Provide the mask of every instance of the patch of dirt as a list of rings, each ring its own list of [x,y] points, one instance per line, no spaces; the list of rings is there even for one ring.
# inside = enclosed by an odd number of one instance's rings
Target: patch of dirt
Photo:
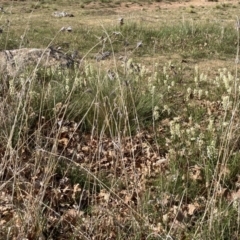
[[[182,1],[170,2],[166,1],[149,3],[140,2],[142,3],[126,2],[121,2],[121,4],[114,7],[118,11],[119,15],[121,13],[125,14],[126,13],[138,11],[152,11],[158,9],[176,9],[184,7],[190,7],[188,6],[195,7],[206,7],[215,6],[219,4],[222,4],[227,3],[224,1],[217,1],[197,0],[185,0],[187,1]],[[92,3],[90,4],[85,6],[86,9],[90,9],[95,8],[96,10],[97,5],[96,3]],[[228,1],[227,2],[229,4],[236,4],[239,2],[232,0]],[[103,7],[106,8],[113,8],[113,6],[109,7],[107,5]],[[101,4],[101,8],[103,8],[102,6]]]
[[[122,3],[120,8],[117,9],[120,11],[121,11],[125,12],[129,10],[130,11],[136,11],[143,10],[150,11],[155,10],[160,8],[169,9],[176,9],[182,7],[193,6],[197,7],[202,6],[212,6],[216,5],[216,2],[201,0],[192,0],[190,1],[169,2],[157,2],[149,4],[139,4],[131,3],[125,4],[127,3]]]

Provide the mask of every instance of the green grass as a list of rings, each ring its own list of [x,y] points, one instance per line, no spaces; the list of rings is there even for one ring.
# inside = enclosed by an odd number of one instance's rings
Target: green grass
[[[194,21],[174,22],[171,24],[153,24],[146,21],[138,22],[130,20],[124,20],[127,22],[121,27],[117,25],[117,20],[114,27],[104,26],[104,30],[101,26],[90,26],[84,23],[80,24],[75,22],[78,18],[74,20],[72,25],[73,29],[73,33],[58,33],[62,26],[66,25],[61,19],[54,24],[49,26],[49,21],[54,21],[54,18],[47,18],[43,21],[33,15],[32,20],[25,22],[21,26],[13,19],[10,23],[9,28],[7,24],[2,35],[0,49],[13,49],[20,46],[31,47],[46,47],[51,41],[53,45],[60,46],[67,51],[77,50],[84,54],[87,51],[93,47],[93,45],[98,44],[93,50],[93,56],[97,52],[103,49],[109,50],[113,49],[116,54],[134,50],[138,41],[143,41],[143,48],[136,50],[136,56],[151,56],[154,54],[179,54],[185,57],[202,58],[211,58],[231,56],[236,52],[236,31],[232,25],[221,24],[217,24],[210,22],[200,22]],[[106,39],[104,46],[97,39],[101,36]],[[121,35],[114,35],[114,32],[121,32]],[[129,45],[124,47],[125,40]],[[84,11],[82,14],[88,13],[88,11]],[[24,36],[23,40],[21,42],[21,36]]]
[[[41,1],[35,13],[28,20],[18,19],[18,8],[30,4],[24,1],[13,7],[15,14],[2,15],[2,20],[12,15],[11,24],[4,29],[0,44],[0,49],[14,49],[20,46],[45,48],[50,45],[61,46],[63,51],[69,54],[77,49],[83,59],[71,69],[44,68],[40,66],[35,70],[32,65],[14,79],[8,78],[8,88],[1,88],[0,141],[0,204],[1,228],[0,238],[11,239],[15,237],[55,239],[199,239],[237,239],[240,230],[239,225],[239,89],[238,69],[233,60],[237,54],[238,32],[230,22],[185,19],[181,21],[154,22],[124,17],[124,25],[120,26],[116,16],[112,15],[105,20],[95,12],[98,23],[93,23],[87,1],[68,3],[75,7],[85,4],[81,14],[82,21],[79,26],[79,14],[75,18],[58,19],[49,24],[51,17],[47,17],[41,22],[38,14],[50,14],[56,6],[56,1]],[[111,51],[111,55],[107,60],[96,62],[96,53]],[[58,32],[61,26],[73,26],[73,33]],[[231,59],[230,66],[227,60],[219,68],[219,57]],[[68,7],[65,1],[60,1],[57,8]],[[200,15],[200,8],[194,6],[194,11]],[[120,55],[128,58],[125,62],[119,59]],[[138,41],[142,41],[142,47],[137,47]],[[114,78],[109,77],[109,73],[114,73]],[[6,81],[5,76],[1,76],[1,81]],[[18,20],[28,24],[17,24]],[[23,42],[20,37],[25,32]]]

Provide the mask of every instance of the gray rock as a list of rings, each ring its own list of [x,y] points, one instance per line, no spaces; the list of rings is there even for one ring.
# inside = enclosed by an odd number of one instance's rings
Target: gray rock
[[[108,51],[105,52],[101,54],[99,54],[96,56],[96,60],[99,61],[104,60],[112,54]]]
[[[72,27],[70,26],[66,27],[62,27],[60,30],[60,32],[72,32]]]
[[[52,15],[52,16],[61,18],[62,17],[74,17],[74,15],[63,11],[55,11],[57,12],[53,12]]]
[[[17,49],[13,50],[5,50],[0,52],[0,74],[3,74],[7,76],[13,77],[17,76],[22,72],[23,72],[25,68],[29,66],[44,67],[57,66],[55,67],[68,68],[74,66],[75,60],[71,57],[60,51],[51,47],[46,49],[28,48]]]

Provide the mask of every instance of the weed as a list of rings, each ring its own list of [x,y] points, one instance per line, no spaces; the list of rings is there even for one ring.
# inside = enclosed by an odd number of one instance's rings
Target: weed
[[[33,12],[26,25],[16,24],[15,13],[1,35],[1,49],[16,48],[24,45],[45,48],[47,53],[58,47],[58,55],[71,59],[71,66],[58,64],[47,66],[39,62],[25,67],[18,74],[5,76],[1,71],[1,80],[4,84],[1,90],[0,115],[0,156],[0,201],[1,229],[0,238],[7,239],[21,238],[36,239],[40,238],[69,239],[206,239],[237,239],[239,232],[239,107],[239,88],[238,67],[224,61],[223,66],[214,66],[220,62],[209,65],[210,61],[220,57],[233,58],[237,50],[238,59],[239,31],[227,22],[186,19],[164,21],[141,13],[141,20],[135,16],[122,13],[122,25],[118,20],[114,12],[89,10],[92,1],[71,1],[72,6],[82,6],[80,24],[78,17],[58,19],[51,17],[41,22],[38,13],[48,11],[42,4],[56,7],[56,1],[40,1],[38,9],[30,5]],[[72,25],[73,32],[60,32],[62,25]],[[77,59],[70,56],[75,49],[81,53]],[[59,1],[58,7],[69,7],[66,1]],[[201,9],[193,5],[189,7],[201,15]],[[102,5],[113,6],[111,1],[101,1]],[[19,62],[12,56],[12,69]],[[129,10],[134,5],[125,2]],[[4,60],[0,68],[5,70]]]

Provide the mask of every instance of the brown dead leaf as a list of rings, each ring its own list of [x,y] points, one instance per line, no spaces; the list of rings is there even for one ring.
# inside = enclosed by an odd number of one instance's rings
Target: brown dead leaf
[[[58,103],[57,103],[53,109],[57,114],[61,109],[63,104],[60,102]]]
[[[169,118],[165,118],[167,119],[163,119],[161,122],[161,125],[164,126],[169,126],[170,124],[170,119]]]
[[[188,212],[187,212],[191,217],[193,215],[195,211],[199,208],[199,204],[197,203],[191,204],[193,203],[189,204],[188,205]]]
[[[75,209],[68,209],[64,214],[62,218],[63,220],[64,221],[68,223],[70,223],[74,225],[75,225],[78,217],[82,215],[81,211],[80,213]]]
[[[129,195],[126,195],[124,198],[124,203],[129,204],[131,202],[131,198],[133,198]]]
[[[110,197],[110,193],[108,192],[104,189],[102,189],[99,194],[98,197],[102,199],[106,202],[108,202]]]
[[[151,225],[149,226],[150,228],[153,232],[152,236],[155,236],[153,235],[161,233],[164,229],[161,223],[157,223],[157,225]],[[157,238],[157,235],[156,236]]]
[[[166,223],[169,221],[169,214],[167,213],[163,215],[163,222]]]
[[[87,146],[83,146],[81,149],[82,151],[86,153],[90,151],[90,148]]]
[[[72,198],[75,199],[76,195],[75,197],[76,193],[81,192],[81,188],[79,187],[79,183],[74,185],[73,190]]]
[[[60,146],[67,147],[68,143],[69,143],[69,139],[67,138],[61,138],[63,139],[59,139],[58,142]]]
[[[239,202],[240,204],[240,189],[236,192],[232,192],[231,197],[232,201],[235,202]]]
[[[190,170],[189,175],[190,179],[194,180],[194,181],[198,180],[202,180],[203,179],[202,177],[202,173],[201,169],[202,169],[200,166],[197,165],[193,166]]]

